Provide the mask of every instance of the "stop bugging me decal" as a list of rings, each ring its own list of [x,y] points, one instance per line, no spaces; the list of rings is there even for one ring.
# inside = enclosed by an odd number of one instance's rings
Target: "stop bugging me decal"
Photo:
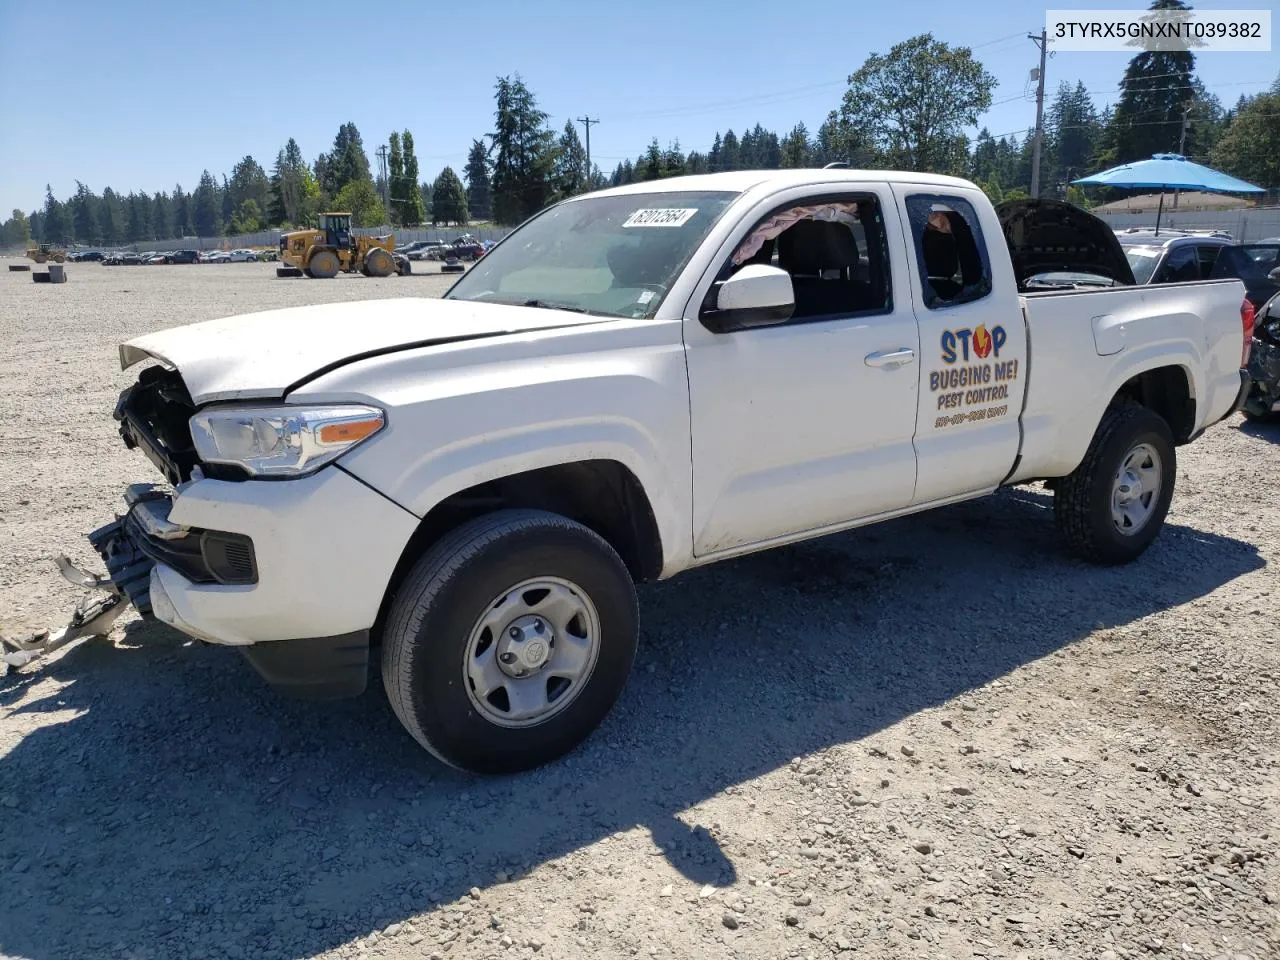
[[[997,325],[988,329],[984,323],[976,327],[942,331],[940,339],[940,351],[943,367],[929,373],[930,392],[935,398],[937,416],[934,427],[939,428],[1003,417],[1008,414],[1008,400],[1010,382],[1017,379],[1019,372],[1018,358],[1001,359],[1000,354],[1007,341],[1007,332],[1003,326]]]

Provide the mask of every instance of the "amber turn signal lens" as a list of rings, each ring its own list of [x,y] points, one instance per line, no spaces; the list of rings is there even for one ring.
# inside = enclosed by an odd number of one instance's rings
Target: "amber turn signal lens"
[[[362,420],[328,424],[321,426],[318,432],[318,439],[323,443],[353,443],[364,439],[379,431],[383,422],[379,419]]]

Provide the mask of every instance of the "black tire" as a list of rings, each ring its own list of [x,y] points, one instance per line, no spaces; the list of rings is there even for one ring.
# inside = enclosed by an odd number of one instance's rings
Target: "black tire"
[[[1106,565],[1127,563],[1139,557],[1149,546],[1161,529],[1171,503],[1176,477],[1176,453],[1171,430],[1164,419],[1152,411],[1136,404],[1120,404],[1106,411],[1081,464],[1069,475],[1059,480],[1054,493],[1055,524],[1068,549],[1089,562]],[[1122,532],[1112,518],[1112,496],[1119,473],[1130,453],[1144,443],[1159,456],[1160,487],[1147,520],[1134,532]]]
[[[308,273],[312,278],[321,279],[334,278],[340,269],[340,262],[336,254],[329,250],[322,250],[313,254],[308,265]]]
[[[1242,412],[1246,419],[1253,423],[1265,425],[1280,423],[1280,413],[1272,412],[1255,412],[1243,408]]]
[[[586,527],[557,514],[534,510],[501,510],[473,520],[448,533],[418,560],[391,601],[383,637],[382,677],[393,710],[410,734],[439,760],[457,768],[481,774],[515,773],[548,763],[571,751],[598,727],[620,696],[635,657],[638,619],[635,586],[622,560],[607,542]],[[594,607],[600,626],[595,663],[568,704],[534,726],[508,727],[492,721],[477,709],[464,674],[470,639],[480,617],[507,590],[536,577],[558,577],[575,585]]]
[[[393,257],[384,249],[377,246],[368,250],[365,257],[364,270],[367,276],[378,278],[388,277],[397,271]]]

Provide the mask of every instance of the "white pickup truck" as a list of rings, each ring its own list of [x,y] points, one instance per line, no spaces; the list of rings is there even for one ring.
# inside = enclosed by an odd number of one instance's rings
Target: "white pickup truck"
[[[119,348],[124,367],[151,360],[115,409],[126,444],[147,453],[169,484],[129,488],[127,515],[91,535],[119,592],[185,635],[240,648],[270,684],[308,696],[352,696],[366,689],[371,650],[380,648],[382,679],[394,710],[413,737],[444,762],[478,772],[517,771],[547,762],[573,748],[599,724],[623,689],[638,644],[636,585],[718,560],[989,494],[1006,485],[1048,480],[1065,545],[1092,562],[1134,560],[1160,530],[1175,486],[1175,450],[1239,408],[1253,317],[1239,280],[1136,287],[1115,235],[1097,219],[1067,204],[1029,201],[997,211],[971,182],[933,175],[833,169],[727,173],[637,184],[566,200],[529,219],[437,299],[394,299],[285,309],[185,326],[140,337]],[[1033,279],[1066,271],[1111,277],[1124,285],[1080,291]]]

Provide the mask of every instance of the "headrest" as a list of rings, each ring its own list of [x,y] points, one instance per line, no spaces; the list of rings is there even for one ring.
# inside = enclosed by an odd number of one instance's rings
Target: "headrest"
[[[780,265],[793,274],[808,275],[820,275],[827,270],[841,270],[857,266],[859,259],[857,244],[849,228],[841,223],[808,219],[799,221],[778,236]]]
[[[648,285],[662,285],[671,279],[670,275],[675,265],[673,259],[675,252],[671,244],[651,241],[637,244],[617,244],[606,249],[606,260],[614,278],[614,287],[630,287]]]

